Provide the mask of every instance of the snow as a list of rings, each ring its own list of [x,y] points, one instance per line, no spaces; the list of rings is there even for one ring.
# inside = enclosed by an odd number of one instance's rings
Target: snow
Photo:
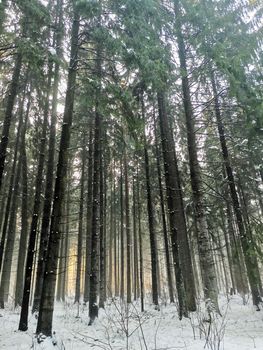
[[[51,47],[49,47],[48,50],[50,54],[54,56],[55,54],[56,56],[56,52],[55,48]]]
[[[92,326],[88,326],[88,307],[83,305],[79,306],[70,302],[64,304],[56,303],[54,318],[54,337],[45,339],[39,344],[34,334],[37,320],[34,315],[30,315],[28,332],[21,332],[17,330],[19,318],[19,310],[10,307],[0,312],[0,350],[24,350],[28,349],[43,350],[59,349],[72,350],[102,349],[109,350],[119,350],[123,349],[138,350],[142,349],[163,350],[183,349],[190,350],[210,349],[215,350],[242,350],[263,349],[263,311],[259,312],[255,311],[250,300],[245,306],[241,297],[234,295],[228,303],[225,297],[220,296],[220,309],[222,316],[212,315],[213,321],[211,325],[207,320],[208,315],[205,316],[203,302],[196,312],[191,314],[190,318],[184,318],[181,322],[177,318],[176,305],[161,305],[160,311],[154,309],[152,305],[147,302],[145,312],[141,314],[139,301],[131,305],[128,311],[126,306],[117,300],[108,302],[104,310],[100,310],[99,317]],[[205,334],[211,334],[206,342]],[[219,337],[221,341],[218,348]]]

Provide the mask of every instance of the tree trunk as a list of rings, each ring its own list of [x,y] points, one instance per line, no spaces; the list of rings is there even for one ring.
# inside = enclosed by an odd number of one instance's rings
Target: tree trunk
[[[56,275],[58,255],[60,235],[59,231],[62,209],[63,200],[65,192],[65,184],[66,172],[68,164],[68,150],[70,143],[70,131],[72,123],[74,100],[74,96],[76,80],[78,51],[79,16],[75,8],[74,8],[74,17],[72,27],[70,61],[68,72],[68,80],[62,129],[59,154],[56,177],[52,215],[48,247],[47,260],[45,268],[43,288],[41,298],[37,328],[37,333],[42,333],[47,336],[51,336],[52,332],[52,320],[54,305],[54,300],[56,280]],[[24,322],[20,325],[23,327]]]
[[[123,301],[124,299],[124,218],[123,211],[124,207],[123,192],[123,170],[122,163],[121,161],[121,166],[120,185],[120,233],[120,256],[121,254],[120,261],[120,296]]]
[[[174,158],[173,152],[170,151],[173,149],[170,131],[169,132],[168,120],[165,107],[165,99],[164,94],[159,92],[158,95],[159,117],[160,126],[162,142],[162,146],[165,172],[166,192],[168,211],[169,218],[170,222],[170,226],[172,247],[173,257],[175,269],[176,284],[178,297],[179,309],[179,318],[181,319],[186,312],[185,297],[185,293],[180,259],[179,258],[178,235],[176,217],[175,213],[176,213],[175,199],[176,193],[175,191],[176,187],[175,183],[176,173]]]
[[[91,234],[91,260],[90,281],[89,304],[89,315],[90,319],[89,324],[90,326],[98,316],[98,309],[97,300],[99,272],[98,265],[98,247],[99,243],[98,230],[99,219],[98,221],[99,211],[99,185],[100,163],[100,152],[101,118],[98,111],[98,103],[97,101],[95,116],[95,123],[94,146],[94,154],[93,158],[94,162],[93,169],[93,196]]]
[[[116,190],[115,173],[113,173],[113,205],[114,211],[113,209],[114,217],[113,225],[114,239],[114,295],[117,296],[119,295],[118,272],[118,259],[117,254],[118,250],[117,243],[118,243],[117,238],[117,217],[116,198]],[[114,163],[114,170],[115,168],[115,161]]]
[[[234,211],[238,228],[239,234],[240,239],[244,255],[248,278],[253,300],[253,304],[259,307],[259,303],[261,302],[260,292],[258,286],[257,265],[256,254],[254,249],[250,242],[251,238],[245,229],[243,217],[236,189],[235,180],[233,172],[231,165],[227,146],[225,136],[225,132],[221,117],[220,108],[217,91],[214,75],[211,73],[211,81],[213,90],[214,100],[214,106],[217,123],[218,131],[224,163],[227,175],[228,184],[229,188]]]
[[[141,312],[144,312],[144,264],[143,253],[142,238],[141,219],[141,211],[140,194],[140,190],[138,174],[138,167],[137,169],[137,198],[138,218],[138,226],[139,246],[139,251],[140,271],[140,290],[141,308]]]
[[[102,127],[101,116],[99,112],[99,105],[100,85],[96,91],[95,114],[94,148],[93,161],[94,161],[93,170],[93,190],[92,213],[91,236],[91,262],[90,281],[89,304],[89,325],[91,325],[98,316],[98,308],[97,299],[98,295],[99,273],[98,255],[99,237],[99,230],[100,220],[99,216],[100,200],[99,192],[100,186],[100,168],[101,146],[101,138],[102,134],[101,131]],[[96,57],[96,75],[100,82],[101,76],[101,52],[100,48],[97,48]]]
[[[9,132],[11,124],[13,111],[16,97],[20,74],[22,66],[22,54],[18,52],[16,59],[12,79],[10,84],[10,88],[7,93],[7,99],[5,115],[2,130],[2,135],[0,145],[0,188],[1,190],[2,180],[5,165],[6,153],[9,140]]]
[[[110,218],[110,225],[109,244],[109,249],[108,247],[109,255],[109,274],[108,283],[109,295],[111,296],[113,295],[112,290],[112,283],[113,261],[113,252],[112,245],[113,241],[114,217],[114,207],[112,201],[113,197],[112,188],[111,189],[111,199]],[[111,188],[113,179],[112,174],[111,175]]]
[[[156,153],[157,169],[158,175],[158,179],[159,193],[160,199],[161,213],[162,219],[163,233],[165,252],[166,266],[167,278],[168,286],[170,301],[172,303],[174,303],[174,295],[172,278],[171,267],[170,255],[169,246],[169,241],[167,229],[165,211],[164,202],[164,198],[162,186],[161,166],[160,163],[160,153],[159,148],[157,142],[157,134],[155,120],[154,122],[155,131]]]
[[[70,211],[70,185],[68,181],[67,190],[67,196],[65,206],[65,216],[66,220],[65,225],[65,234],[64,241],[62,265],[61,282],[61,300],[65,302],[65,295],[66,297],[68,283],[67,276],[68,265],[69,243],[69,233],[70,227],[69,223]],[[67,172],[70,173],[70,171]],[[70,178],[70,176],[67,177]]]
[[[104,180],[105,176],[105,162],[102,156],[102,150],[101,148],[100,157],[100,227],[99,229],[100,233],[99,238],[100,236],[100,271],[99,292],[99,306],[100,308],[104,308],[104,303],[106,299],[105,282],[105,236],[104,227],[106,223],[104,219],[105,219],[104,212],[105,208],[104,203],[104,197],[106,197],[106,189],[104,188],[105,182]]]
[[[125,195],[125,218],[126,230],[127,258],[126,275],[127,291],[126,289],[127,297],[127,304],[131,303],[131,240],[130,229],[131,231],[130,224],[130,218],[129,197],[129,189],[128,168],[127,159],[126,148],[124,151],[124,173]]]
[[[137,211],[136,194],[135,177],[133,177],[133,225],[133,231],[134,251],[134,278],[133,276],[134,282],[134,289],[133,287],[134,295],[134,300],[137,300],[139,293],[138,294],[139,281],[138,274],[139,276],[138,261],[138,247],[137,228]]]
[[[92,159],[93,149],[93,144],[92,146],[93,141],[92,126],[90,126],[89,139],[88,162],[88,171],[87,198],[87,205],[86,228],[86,263],[85,261],[86,268],[85,272],[84,293],[84,303],[88,302],[89,298],[90,282],[90,277],[91,257],[91,228],[92,220],[91,222],[92,214],[92,203],[93,199],[92,188],[93,161]]]
[[[51,122],[50,126],[48,155],[46,176],[45,195],[41,228],[40,235],[39,257],[37,267],[36,282],[32,312],[38,311],[41,296],[44,274],[44,267],[46,259],[45,255],[47,251],[48,238],[51,212],[54,181],[54,160],[55,156],[56,134],[57,112],[58,95],[59,75],[60,63],[57,59],[55,63],[52,98]],[[58,58],[61,58],[62,54],[61,43],[62,43],[63,5],[63,0],[58,0],[57,2],[59,17],[57,30],[56,45],[56,53]]]
[[[174,0],[174,5],[176,17],[176,31],[178,46],[181,72],[182,84],[183,99],[186,123],[188,148],[191,182],[193,196],[194,212],[198,233],[198,245],[200,260],[201,272],[204,289],[205,300],[211,302],[217,311],[219,310],[218,303],[218,296],[216,276],[215,268],[210,243],[207,223],[204,202],[204,196],[201,187],[201,173],[197,154],[196,137],[194,127],[194,116],[191,102],[189,82],[187,73],[186,52],[180,19],[181,13],[178,0]]]
[[[22,158],[20,154],[16,175],[14,183],[12,203],[10,211],[9,225],[8,227],[7,238],[4,256],[3,266],[0,287],[0,307],[4,309],[4,303],[8,300],[11,271],[12,262],[14,247],[16,231],[16,218],[18,202],[18,194],[20,182],[20,178],[22,162]]]
[[[152,274],[151,272],[152,280],[152,299],[154,305],[158,305],[158,285],[157,266],[158,262],[157,258],[156,235],[154,228],[155,221],[151,187],[150,178],[149,158],[148,153],[146,140],[145,129],[144,132],[144,150],[145,172],[146,183],[147,201],[148,219],[150,238],[151,264]],[[145,124],[145,113],[144,108],[143,93],[141,98],[142,112],[142,117]]]
[[[84,195],[85,173],[85,160],[86,156],[85,147],[85,137],[83,137],[83,145],[81,161],[82,163],[81,169],[80,190],[80,203],[79,207],[78,230],[78,236],[77,257],[77,272],[76,276],[75,295],[75,303],[80,301],[80,290],[81,282],[82,260],[82,256],[83,234],[83,219],[84,199]]]
[[[24,274],[26,257],[26,253],[28,234],[28,214],[29,216],[28,209],[28,177],[27,158],[25,140],[25,132],[23,132],[21,143],[22,170],[22,197],[21,220],[21,230],[19,246],[19,250],[17,268],[16,284],[15,299],[15,306],[21,305],[23,296]],[[28,116],[29,108],[29,102],[28,100],[27,114]],[[26,130],[26,125],[24,126],[25,130]]]
[[[35,193],[34,200],[33,211],[28,244],[24,286],[22,305],[19,326],[19,330],[24,331],[28,328],[27,322],[27,318],[29,305],[29,299],[31,287],[31,282],[33,270],[33,263],[34,259],[37,234],[38,222],[40,211],[42,188],[43,178],[44,172],[45,154],[48,122],[49,106],[49,95],[51,86],[52,72],[52,63],[50,60],[48,70],[48,76],[46,96],[44,109],[43,116],[43,122],[41,138],[40,144],[37,174],[35,182]]]
[[[26,85],[25,87],[22,99],[21,98],[21,103],[19,107],[19,121],[17,130],[16,139],[14,150],[13,162],[12,165],[10,178],[9,182],[8,193],[5,208],[5,212],[4,216],[2,233],[0,245],[0,271],[1,271],[3,259],[4,249],[8,225],[8,221],[10,212],[10,210],[12,199],[14,183],[15,176],[17,164],[18,151],[20,140],[20,136],[21,130],[23,123],[24,110],[24,106],[26,95]],[[29,100],[28,100],[26,116],[25,115],[25,120],[26,120],[30,105]]]

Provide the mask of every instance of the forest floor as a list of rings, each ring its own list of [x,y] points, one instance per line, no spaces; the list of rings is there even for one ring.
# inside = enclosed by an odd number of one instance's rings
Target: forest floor
[[[242,350],[263,349],[263,310],[259,312],[255,311],[249,299],[245,306],[241,297],[237,296],[232,297],[228,302],[225,297],[220,296],[220,308],[222,316],[212,315],[213,322],[208,322],[208,317],[204,312],[204,305],[200,305],[197,312],[191,314],[190,318],[179,321],[177,316],[176,305],[160,305],[160,311],[154,309],[150,304],[146,304],[146,311],[141,314],[139,302],[130,305],[128,311],[126,306],[120,304],[118,300],[108,302],[104,310],[100,311],[99,317],[92,326],[88,326],[88,309],[85,305],[78,306],[70,302],[64,303],[56,303],[53,328],[55,333],[53,338],[48,338],[39,344],[34,334],[37,321],[35,315],[30,316],[28,331],[23,333],[17,330],[19,318],[19,310],[10,307],[0,311],[0,350],[25,350],[29,349],[38,350],[57,350],[82,350],[93,349],[116,350],[126,349],[135,350],[174,350],[178,349],[195,350],[207,349],[216,350]]]

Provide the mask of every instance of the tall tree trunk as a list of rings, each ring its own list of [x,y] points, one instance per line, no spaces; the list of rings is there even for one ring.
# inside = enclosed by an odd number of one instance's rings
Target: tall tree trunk
[[[141,308],[141,312],[144,312],[144,268],[143,249],[142,237],[141,220],[141,212],[140,193],[140,189],[138,173],[138,167],[137,169],[137,198],[138,218],[138,226],[139,246],[139,251],[140,271],[140,290]]]
[[[228,184],[230,192],[233,207],[235,215],[239,233],[239,235],[244,255],[248,278],[253,300],[253,304],[259,307],[259,303],[261,302],[260,292],[258,286],[257,266],[256,253],[251,243],[251,238],[245,228],[243,217],[236,189],[235,180],[231,164],[230,163],[230,159],[225,137],[225,132],[221,117],[220,108],[217,91],[215,80],[213,73],[211,75],[211,81],[213,90],[214,100],[214,106],[219,136],[224,163],[227,175]]]
[[[119,295],[119,291],[118,274],[118,263],[119,263],[117,254],[118,250],[117,243],[118,245],[117,234],[117,216],[116,197],[116,190],[115,171],[113,174],[113,205],[114,211],[113,209],[114,217],[113,225],[114,239],[114,295],[117,296]],[[115,160],[114,162],[114,170],[115,168]]]
[[[0,271],[1,271],[3,259],[4,249],[8,225],[8,221],[10,213],[10,210],[12,199],[14,183],[15,176],[17,164],[18,150],[20,142],[20,137],[21,129],[23,124],[24,110],[24,106],[26,95],[26,85],[25,87],[19,108],[19,121],[17,130],[16,139],[14,150],[13,162],[12,165],[10,178],[9,183],[7,199],[5,205],[5,212],[4,216],[2,233],[0,245]],[[25,121],[27,117],[28,112],[29,114],[30,103],[29,101],[30,97],[28,97],[27,110],[25,116]]]
[[[99,217],[100,199],[99,192],[100,182],[99,178],[100,172],[101,139],[102,133],[101,134],[102,125],[101,117],[99,109],[100,85],[96,91],[95,114],[95,120],[94,143],[94,152],[93,159],[94,163],[93,168],[93,190],[92,213],[91,236],[91,262],[90,281],[89,304],[89,325],[91,325],[98,316],[98,306],[97,302],[98,294],[99,270],[98,257],[99,235]],[[96,58],[96,75],[99,80],[101,80],[101,49],[97,47]]]
[[[105,236],[104,227],[106,223],[104,219],[105,219],[104,212],[105,208],[104,204],[104,200],[106,196],[106,189],[104,188],[105,180],[104,182],[105,174],[105,162],[102,156],[102,150],[101,148],[100,157],[100,214],[100,229],[99,227],[100,235],[100,271],[99,292],[99,306],[100,308],[104,308],[104,303],[106,299],[105,282]]]
[[[62,129],[59,154],[56,177],[53,205],[47,256],[47,262],[45,266],[45,270],[43,288],[41,298],[37,328],[37,333],[42,333],[50,337],[52,333],[52,320],[54,305],[54,299],[56,280],[56,275],[58,255],[60,235],[59,231],[62,209],[63,200],[65,192],[65,184],[66,172],[68,164],[68,150],[70,143],[70,131],[72,123],[74,100],[74,96],[76,80],[77,67],[78,49],[79,15],[76,9],[74,7],[74,15],[71,38],[71,43],[70,60],[68,72],[68,80]],[[21,322],[21,328],[25,328],[23,326],[25,321]]]
[[[244,261],[241,245],[239,237],[236,237],[235,229],[233,224],[233,220],[232,209],[230,203],[230,198],[227,198],[226,209],[227,214],[227,218],[228,234],[229,232],[231,250],[232,254],[233,268],[235,279],[237,291],[243,295],[247,294],[248,292],[248,286]]]
[[[67,196],[65,206],[65,234],[64,241],[62,265],[61,270],[62,268],[61,281],[61,299],[64,303],[67,290],[68,283],[67,276],[68,267],[69,255],[69,241],[70,237],[69,236],[70,224],[69,220],[70,214],[70,185],[68,180],[67,189]],[[70,178],[69,174],[67,178]],[[70,171],[67,172],[70,173]]]
[[[101,122],[101,118],[98,111],[98,106],[97,104],[95,115],[95,123],[94,146],[94,154],[93,161],[94,159],[93,172],[93,196],[91,232],[91,261],[90,280],[89,303],[89,315],[90,319],[89,324],[91,325],[98,316],[97,294],[98,290],[98,277],[99,272],[98,265],[98,249],[99,241],[98,232],[98,227],[99,219],[98,221],[99,209],[99,184],[100,162],[100,144]]]
[[[134,295],[134,300],[137,300],[138,296],[139,279],[138,277],[139,273],[138,264],[138,248],[137,221],[137,211],[136,194],[135,177],[133,177],[133,225],[133,232],[134,252],[134,278],[133,276],[134,282],[134,289],[133,287]]]
[[[238,177],[238,192],[240,200],[241,210],[243,214],[244,220],[244,224],[245,228],[248,238],[250,246],[252,246],[253,250],[253,256],[255,259],[254,264],[255,262],[255,268],[254,272],[256,277],[258,289],[260,296],[263,296],[262,284],[258,263],[256,247],[255,238],[254,240],[253,233],[251,227],[250,219],[248,211],[248,205],[247,200],[242,183],[240,177]]]
[[[176,202],[175,198],[176,194],[175,189],[177,188],[175,183],[176,175],[176,170],[175,166],[174,155],[171,151],[173,149],[171,136],[168,124],[168,120],[165,107],[165,97],[163,93],[159,92],[158,95],[159,119],[162,142],[162,146],[164,165],[165,174],[166,190],[166,194],[171,235],[172,248],[175,270],[176,284],[178,297],[179,309],[179,318],[181,319],[186,312],[185,297],[185,293],[180,259],[179,258],[178,235],[176,217],[175,212],[176,214]]]
[[[181,266],[185,291],[186,303],[186,308],[190,311],[196,311],[196,300],[195,302],[196,294],[195,281],[194,277],[192,264],[191,251],[189,245],[188,234],[184,209],[183,196],[181,185],[180,172],[179,174],[177,155],[176,156],[175,145],[174,141],[168,124],[167,129],[167,133],[170,132],[169,143],[169,147],[167,150],[167,152],[173,153],[174,159],[170,166],[173,172],[172,180],[173,184],[171,192],[173,197],[172,199],[174,203],[174,224],[176,225],[178,237],[179,247],[179,259]],[[167,165],[168,169],[170,167]]]
[[[31,286],[31,282],[33,270],[33,265],[34,259],[38,225],[40,212],[41,199],[43,178],[44,172],[45,154],[48,122],[49,106],[49,97],[51,85],[52,73],[52,61],[50,61],[48,68],[48,77],[46,94],[45,99],[45,103],[43,115],[43,122],[41,138],[40,144],[37,174],[35,182],[35,192],[33,210],[31,225],[30,229],[28,246],[27,251],[27,257],[25,275],[24,287],[22,305],[21,311],[20,320],[19,330],[27,330],[27,318],[29,305],[29,301]]]
[[[121,161],[121,166],[120,185],[120,256],[121,254],[120,261],[120,296],[123,301],[124,299],[124,218],[123,211],[124,207],[123,190],[123,168],[122,163]]]
[[[156,152],[157,169],[158,177],[158,181],[159,191],[160,201],[161,211],[162,221],[163,233],[165,252],[166,266],[167,278],[168,286],[170,301],[172,303],[174,303],[174,295],[172,278],[171,267],[170,255],[169,246],[169,241],[167,229],[165,211],[164,202],[164,198],[162,186],[161,166],[160,163],[160,151],[157,142],[157,134],[155,120],[154,123],[155,132]]]
[[[191,102],[189,82],[187,72],[186,52],[184,40],[182,32],[181,17],[181,13],[179,1],[175,0],[174,5],[176,17],[176,31],[178,46],[181,72],[183,99],[186,123],[188,148],[191,182],[193,196],[194,212],[196,223],[198,239],[198,245],[200,260],[201,272],[204,289],[204,293],[206,301],[211,301],[216,310],[219,310],[218,303],[218,296],[216,274],[212,251],[211,249],[204,202],[204,197],[201,186],[201,175],[197,152],[196,141],[196,137],[194,127],[194,116]]]
[[[145,130],[144,131],[144,150],[145,172],[146,184],[147,200],[148,220],[150,237],[151,267],[152,271],[151,275],[152,279],[152,296],[153,304],[158,305],[158,285],[157,266],[158,262],[157,258],[156,235],[154,228],[155,221],[153,204],[151,187],[150,178],[149,157],[147,147],[147,143],[146,139]],[[141,99],[141,103],[142,117],[145,124],[145,112],[144,108],[143,93]]]
[[[91,255],[91,228],[92,220],[91,222],[92,214],[92,203],[93,199],[92,188],[93,161],[92,159],[93,151],[93,139],[92,128],[90,124],[89,138],[88,161],[88,167],[87,200],[87,205],[86,228],[86,256],[85,267],[86,265],[85,271],[84,294],[84,303],[88,302],[89,299],[90,281]]]
[[[80,200],[79,211],[78,226],[78,236],[77,257],[77,272],[76,276],[75,295],[75,302],[79,303],[80,299],[81,276],[82,264],[82,256],[83,234],[83,219],[84,199],[84,195],[85,173],[85,160],[86,156],[85,145],[85,138],[84,136],[83,140],[82,159],[81,158],[82,164],[81,169],[80,190]]]
[[[3,243],[4,245],[4,238],[7,232],[7,237],[4,258],[3,271],[2,271],[0,291],[0,307],[4,307],[4,302],[6,299],[6,294],[8,294],[12,260],[15,239],[16,223],[17,201],[22,163],[23,154],[20,150],[19,161],[16,168],[18,149],[20,142],[20,135],[21,137],[21,146],[23,146],[24,142],[27,125],[27,123],[30,107],[30,92],[28,93],[28,97],[27,108],[26,108],[24,124],[22,126],[23,120],[23,109],[25,98],[25,91],[22,100],[21,109],[20,114],[19,121],[17,138],[15,148],[14,160],[13,162],[8,195],[5,217],[2,236]]]
[[[126,276],[127,290],[126,289],[127,297],[127,303],[131,303],[131,240],[130,229],[131,231],[130,224],[130,218],[129,197],[129,186],[128,171],[128,167],[126,149],[124,151],[124,173],[125,195],[125,216],[126,232],[127,256]]]
[[[4,33],[3,32],[3,24],[5,20],[5,12],[7,5],[7,0],[2,0],[0,4],[0,34]]]
[[[6,111],[5,112],[4,121],[2,131],[2,135],[0,143],[0,188],[1,190],[2,180],[5,165],[6,153],[9,140],[9,132],[11,124],[13,111],[16,97],[20,74],[22,66],[22,54],[18,52],[16,59],[12,78],[9,89],[7,93]]]
[[[223,210],[224,209],[220,208],[220,213],[222,224],[222,229],[223,231],[226,248],[228,261],[229,265],[229,269],[231,281],[231,289],[230,294],[235,293],[236,293],[236,285],[234,272],[233,265],[233,258],[230,243],[229,234],[227,229],[226,226]]]
[[[62,292],[63,276],[62,278],[63,271],[64,249],[65,243],[64,245],[65,239],[65,227],[64,222],[61,222],[60,226],[60,230],[61,234],[59,252],[58,261],[57,276],[58,274],[57,281],[56,295],[56,299],[58,302],[62,301]],[[63,216],[64,212],[62,215],[63,220],[64,219]]]
[[[36,286],[35,285],[34,300],[32,309],[32,313],[38,310],[41,296],[44,274],[44,267],[46,259],[45,255],[47,251],[48,237],[52,205],[52,201],[54,182],[54,161],[55,155],[56,133],[57,111],[58,95],[59,75],[60,63],[57,59],[55,63],[52,96],[52,102],[51,119],[49,137],[49,144],[47,165],[44,203],[43,212],[40,235],[39,257],[37,265]],[[56,45],[56,53],[58,58],[61,58],[62,54],[61,46],[63,34],[62,35],[63,15],[63,0],[58,0],[57,3],[58,18],[57,32],[55,41]]]
[[[21,305],[23,293],[24,275],[26,257],[26,253],[28,234],[28,177],[27,158],[25,140],[25,131],[22,135],[21,146],[22,168],[22,197],[21,220],[21,232],[20,237],[18,258],[17,267],[16,285],[15,296],[15,306]],[[30,102],[28,100],[27,114],[28,116]],[[24,127],[26,131],[26,125]],[[27,117],[25,123],[26,124]]]
[[[112,186],[113,177],[111,173],[111,199],[110,218],[110,225],[109,244],[109,250],[108,248],[109,254],[109,270],[108,287],[110,296],[114,295],[113,294],[112,291],[113,287],[112,282],[113,264],[113,251],[112,246],[113,242],[114,218],[114,208],[112,200],[113,199]]]
[[[11,270],[13,255],[15,241],[16,229],[16,218],[18,202],[18,194],[20,182],[20,178],[22,162],[21,153],[19,157],[19,162],[18,162],[16,175],[14,183],[12,203],[10,211],[9,225],[8,227],[7,238],[4,256],[3,266],[0,287],[0,307],[4,309],[4,303],[8,300]]]

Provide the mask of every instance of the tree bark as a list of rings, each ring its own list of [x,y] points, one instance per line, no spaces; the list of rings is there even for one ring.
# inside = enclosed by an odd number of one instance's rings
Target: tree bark
[[[15,297],[15,306],[21,305],[22,301],[23,291],[24,277],[26,257],[26,253],[28,234],[28,214],[29,216],[28,209],[28,177],[27,158],[25,140],[25,131],[22,135],[21,146],[22,168],[22,197],[21,220],[21,230],[19,246],[19,250],[17,268],[16,284]],[[29,110],[30,101],[28,101],[27,112],[28,116]],[[26,131],[26,125],[24,127]],[[26,124],[27,117],[25,123]]]
[[[10,213],[10,210],[12,199],[14,182],[17,164],[18,151],[20,140],[21,129],[23,124],[24,110],[24,106],[26,95],[26,85],[25,87],[19,108],[19,121],[17,130],[16,139],[14,150],[13,162],[12,165],[10,178],[9,182],[8,193],[5,208],[5,212],[4,216],[2,233],[0,245],[0,271],[1,271],[3,259],[4,249],[8,225],[8,221]],[[26,116],[29,112],[29,105],[27,103],[27,108],[28,112],[26,112]]]
[[[52,94],[52,102],[51,119],[49,137],[49,144],[47,166],[45,191],[43,212],[40,235],[39,257],[37,265],[36,283],[34,295],[34,300],[32,310],[32,312],[38,311],[41,296],[44,274],[44,264],[45,266],[48,239],[50,220],[52,205],[52,201],[54,182],[54,162],[55,156],[56,134],[57,112],[58,95],[59,75],[60,63],[58,59],[55,63],[54,72],[54,76]],[[59,60],[62,56],[62,51],[61,46],[62,42],[63,8],[63,0],[57,0],[58,16],[59,17],[55,42],[56,44],[56,53]]]
[[[16,175],[14,183],[12,203],[10,211],[9,225],[8,227],[7,238],[4,256],[3,266],[0,287],[0,308],[4,308],[4,303],[8,300],[11,270],[15,240],[16,230],[16,218],[18,202],[18,194],[20,183],[20,178],[22,162],[22,158],[20,154]]]
[[[170,255],[169,246],[169,241],[167,229],[165,211],[164,202],[164,198],[162,186],[161,166],[160,163],[160,153],[159,148],[157,142],[157,137],[156,124],[154,120],[155,136],[155,141],[157,169],[158,177],[159,195],[160,199],[161,215],[162,219],[163,233],[165,252],[166,266],[167,278],[168,286],[170,301],[172,303],[174,303],[174,295],[172,278],[171,267]]]
[[[93,199],[92,188],[93,161],[92,157],[93,153],[93,139],[92,128],[90,125],[89,138],[88,161],[88,168],[87,199],[87,205],[86,228],[86,259],[85,263],[86,267],[85,273],[84,294],[84,303],[88,302],[89,299],[90,281],[91,255],[91,228],[92,220],[91,222],[92,214],[92,203]]]
[[[151,272],[152,281],[151,279],[152,285],[152,300],[154,305],[158,306],[158,281],[157,268],[158,262],[157,255],[156,238],[156,234],[154,228],[155,220],[154,215],[154,211],[152,198],[152,194],[150,178],[149,156],[148,154],[145,130],[144,131],[143,139],[144,145],[144,157],[145,173],[146,185],[147,199],[148,221],[150,238],[151,264],[152,274]],[[143,93],[141,99],[141,103],[142,117],[145,124],[145,112],[144,108]]]
[[[22,305],[19,326],[19,330],[25,331],[28,327],[27,322],[27,317],[28,313],[30,292],[31,288],[31,284],[36,243],[38,222],[40,211],[42,188],[43,178],[44,172],[45,154],[48,122],[49,106],[49,95],[51,86],[52,72],[52,63],[50,60],[48,68],[48,77],[46,94],[44,110],[43,115],[43,123],[40,144],[37,174],[35,182],[35,192],[33,210],[31,225],[30,229],[28,246],[27,251],[27,255],[24,286]]]
[[[138,167],[137,170],[137,198],[138,218],[138,226],[139,246],[139,253],[140,273],[140,290],[141,308],[141,312],[144,312],[144,266],[142,238],[141,219],[141,212],[140,193],[140,189],[138,173]]]
[[[124,299],[124,218],[123,211],[124,207],[123,190],[123,168],[122,163],[121,161],[121,166],[120,185],[120,256],[120,283],[120,296],[123,301]]]
[[[175,191],[177,187],[175,183],[176,176],[176,172],[173,152],[171,150],[173,149],[170,131],[169,132],[168,120],[165,107],[165,97],[163,93],[159,92],[158,96],[159,118],[162,142],[162,147],[164,163],[165,174],[166,190],[166,194],[170,227],[173,257],[175,270],[176,284],[178,297],[179,309],[179,318],[181,319],[186,312],[185,295],[185,291],[183,283],[183,278],[181,264],[179,257],[178,236],[176,217],[175,212],[176,214],[175,198],[176,194]]]
[[[92,192],[93,190],[92,212],[91,235],[91,263],[90,280],[89,303],[89,325],[91,325],[98,316],[98,306],[97,301],[98,295],[99,273],[98,249],[99,243],[99,232],[100,219],[99,215],[100,201],[99,191],[100,181],[99,177],[100,175],[100,166],[102,125],[101,116],[99,110],[100,85],[96,90],[95,115],[94,147],[93,162],[94,160],[93,171],[93,185]],[[96,74],[100,84],[101,76],[101,50],[98,46],[96,54]]]
[[[242,248],[244,255],[248,278],[253,300],[253,304],[259,307],[259,303],[261,302],[260,292],[258,286],[257,266],[256,253],[251,244],[251,238],[245,228],[244,222],[239,200],[236,189],[235,180],[231,164],[228,150],[226,142],[224,126],[222,122],[218,97],[215,79],[213,74],[211,71],[211,80],[213,91],[214,102],[214,106],[217,123],[219,137],[221,146],[222,154],[227,175],[228,184],[230,192],[233,207],[235,215],[239,233]]]
[[[194,116],[191,102],[189,82],[187,72],[186,52],[184,40],[182,32],[181,21],[181,14],[179,1],[175,0],[174,5],[176,17],[176,31],[181,72],[184,110],[186,120],[187,138],[189,159],[191,182],[193,196],[194,212],[196,223],[198,239],[198,245],[200,260],[201,272],[204,289],[205,298],[208,304],[212,303],[215,309],[219,311],[218,302],[218,296],[216,274],[212,251],[210,244],[209,234],[206,217],[204,202],[204,197],[201,186],[201,175],[197,152],[196,141],[196,137],[194,127]]]
[[[138,243],[137,224],[137,211],[136,194],[135,177],[133,177],[133,225],[133,232],[134,252],[134,278],[133,276],[134,282],[134,289],[133,287],[134,295],[134,300],[138,300],[137,299],[139,295],[138,289],[139,291],[139,275],[138,256]]]
[[[130,217],[129,196],[129,186],[128,171],[128,167],[126,149],[124,151],[124,174],[125,196],[125,217],[126,231],[127,257],[126,275],[127,291],[126,289],[127,297],[127,304],[131,303],[131,239],[130,230],[131,232],[130,223]]]
[[[99,306],[100,308],[104,308],[104,303],[106,299],[105,282],[105,236],[104,227],[106,223],[105,222],[105,217],[104,212],[105,208],[104,204],[104,200],[106,196],[106,189],[104,188],[105,182],[104,180],[105,176],[105,162],[102,155],[102,150],[101,148],[100,157],[100,214],[99,212],[100,220],[100,229],[99,227],[100,235],[100,270],[99,293]]]
[[[51,336],[52,332],[52,320],[54,305],[54,300],[56,280],[56,275],[58,255],[60,235],[59,231],[62,209],[62,205],[65,192],[65,184],[66,172],[68,164],[68,150],[70,143],[70,131],[72,123],[76,77],[77,69],[78,47],[79,19],[79,15],[75,8],[74,11],[74,15],[71,38],[71,43],[70,60],[68,72],[68,80],[62,129],[59,154],[56,177],[52,215],[48,247],[47,260],[45,268],[44,280],[39,311],[39,315],[37,327],[37,333],[42,333],[47,336]],[[20,325],[23,327],[24,322]]]
[[[0,190],[2,183],[2,179],[4,171],[6,155],[7,148],[9,140],[9,132],[11,124],[16,95],[17,95],[17,91],[22,65],[22,54],[18,52],[16,59],[12,78],[9,91],[7,93],[7,101],[5,114],[3,126],[2,131],[2,135],[0,143]]]
[[[81,169],[80,190],[80,203],[79,207],[78,228],[78,236],[77,257],[77,272],[76,276],[75,295],[75,303],[80,301],[80,290],[81,282],[82,260],[82,256],[83,234],[83,222],[84,200],[84,195],[85,173],[85,160],[86,156],[85,147],[85,138],[84,136],[83,141],[82,155],[81,160],[82,164]]]
[[[95,120],[94,149],[94,154],[93,159],[94,163],[93,168],[93,186],[92,193],[93,191],[92,212],[91,235],[91,261],[90,280],[89,303],[89,315],[90,319],[89,324],[90,326],[98,316],[98,311],[97,298],[99,277],[98,258],[98,251],[99,239],[98,235],[99,213],[99,184],[100,162],[100,152],[101,122],[101,118],[98,111],[98,102],[96,103]]]

